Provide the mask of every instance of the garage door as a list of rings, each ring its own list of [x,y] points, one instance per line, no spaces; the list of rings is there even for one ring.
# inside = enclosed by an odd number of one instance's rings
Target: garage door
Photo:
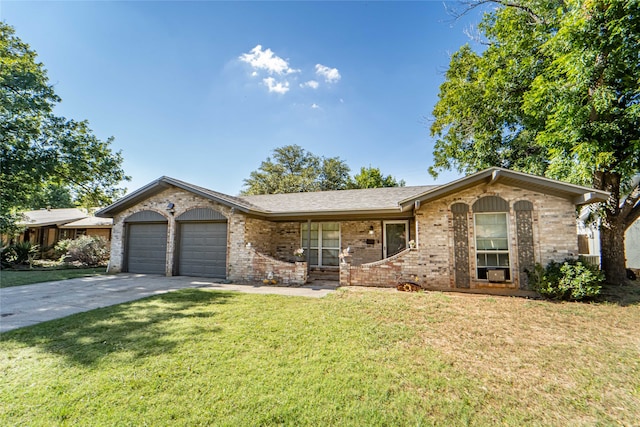
[[[227,222],[185,222],[180,224],[179,261],[178,271],[180,275],[209,277],[226,278]]]
[[[128,223],[127,270],[132,273],[153,274],[165,274],[167,242],[167,223]]]

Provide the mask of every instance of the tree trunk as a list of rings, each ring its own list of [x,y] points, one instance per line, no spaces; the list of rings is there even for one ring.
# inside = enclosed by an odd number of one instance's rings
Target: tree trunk
[[[620,207],[620,174],[613,172],[596,171],[594,175],[594,186],[595,188],[607,191],[611,194],[608,200],[601,216],[600,236],[601,252],[601,267],[605,274],[607,283],[619,285],[626,282],[625,236],[625,231],[624,220],[621,216]]]
[[[626,282],[625,236],[625,231],[623,225],[618,221],[614,223],[609,222],[608,226],[601,226],[600,231],[601,257],[601,267],[605,274],[607,283],[619,285]]]

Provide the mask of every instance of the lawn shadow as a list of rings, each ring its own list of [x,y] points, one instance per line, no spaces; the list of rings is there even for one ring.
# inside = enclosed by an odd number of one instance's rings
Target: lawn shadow
[[[17,342],[42,349],[53,354],[64,356],[71,364],[92,365],[106,357],[115,355],[124,359],[132,360],[170,352],[181,343],[193,336],[204,333],[216,333],[221,331],[220,327],[208,319],[216,316],[216,305],[227,304],[233,298],[237,297],[239,293],[196,289],[184,289],[131,302],[76,314],[29,327],[3,333],[2,342]],[[184,322],[184,319],[201,318],[196,322]]]
[[[602,289],[601,295],[598,301],[616,304],[623,307],[627,306],[640,304],[640,280],[631,281],[621,285],[605,285]]]

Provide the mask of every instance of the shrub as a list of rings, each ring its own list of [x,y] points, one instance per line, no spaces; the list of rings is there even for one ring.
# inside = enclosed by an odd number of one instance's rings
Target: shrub
[[[109,247],[108,242],[104,237],[90,236],[82,236],[63,244],[67,246],[67,250],[65,260],[79,262],[88,266],[94,266],[103,264],[107,262],[109,258]]]
[[[62,260],[67,254],[69,247],[69,246],[72,241],[71,239],[65,239],[57,242],[54,248],[54,256]]]
[[[8,245],[3,245],[0,254],[0,261],[3,268],[13,267],[24,264],[31,265],[38,253],[38,245],[34,245],[29,242],[19,242],[19,243]]]
[[[579,260],[567,259],[562,263],[551,261],[544,269],[540,264],[536,264],[534,270],[527,272],[531,289],[548,298],[559,300],[568,300],[577,301],[592,298],[600,294],[601,286],[604,281],[604,274],[595,266],[586,264]]]

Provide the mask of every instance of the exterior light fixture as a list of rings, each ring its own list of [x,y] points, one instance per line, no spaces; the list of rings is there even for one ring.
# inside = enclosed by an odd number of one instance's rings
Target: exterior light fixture
[[[369,235],[374,235],[374,228],[375,227],[371,226],[370,225],[369,232],[368,231]]]
[[[170,202],[169,201],[166,207],[166,209],[172,216],[175,212],[175,207],[174,203]]]

